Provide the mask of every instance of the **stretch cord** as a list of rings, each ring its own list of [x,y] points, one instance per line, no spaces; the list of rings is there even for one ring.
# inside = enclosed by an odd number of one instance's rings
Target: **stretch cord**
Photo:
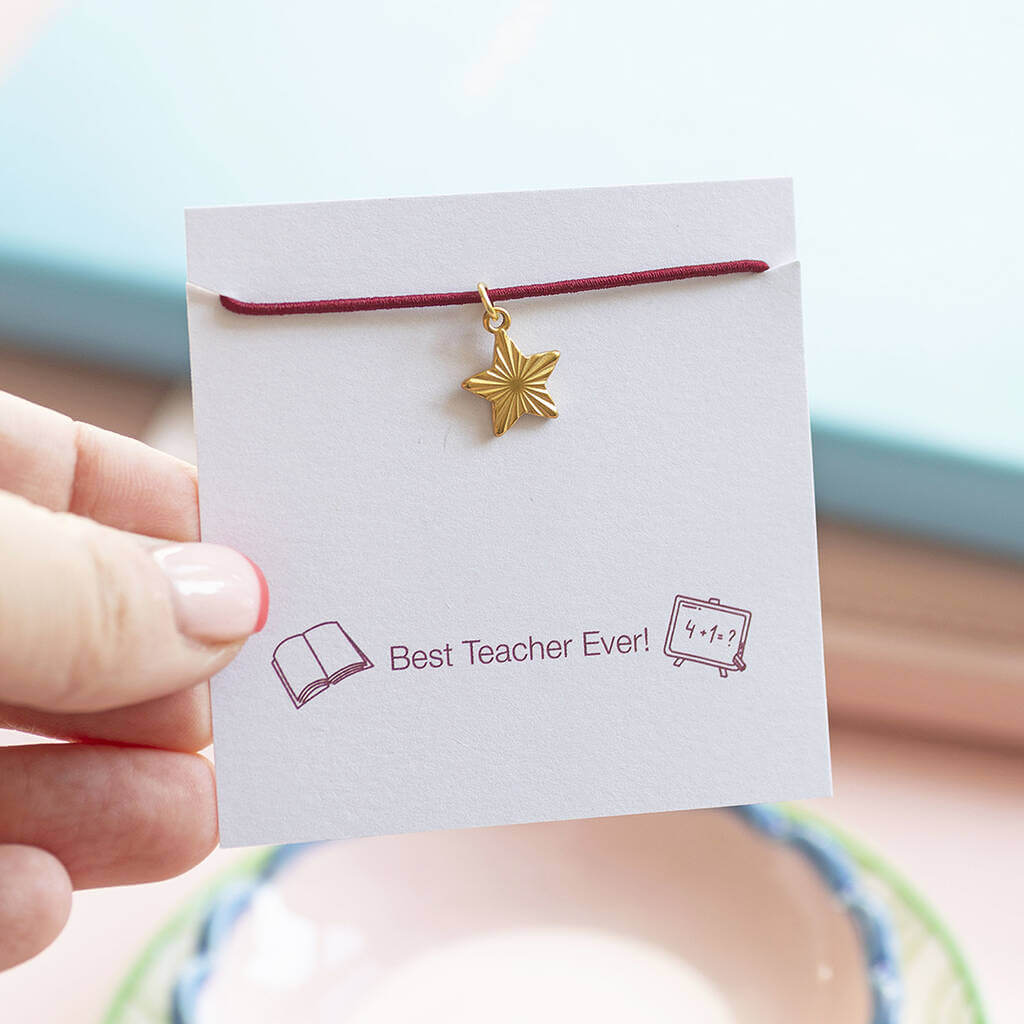
[[[632,286],[745,273],[762,273],[771,268],[762,260],[737,260],[731,261],[653,269],[617,274],[493,288],[487,289],[492,302],[577,293]],[[254,316],[274,316],[450,306],[480,303],[481,297],[476,289],[467,291],[278,302],[250,302],[223,295],[219,299],[224,308],[236,314]]]

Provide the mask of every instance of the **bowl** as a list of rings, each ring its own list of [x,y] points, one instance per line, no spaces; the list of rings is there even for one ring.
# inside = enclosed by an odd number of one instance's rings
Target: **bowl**
[[[384,1024],[587,1020],[591,1024],[627,1019],[638,1024],[691,1020],[715,1024],[884,1024],[937,1019],[923,1013],[941,992],[943,1021],[983,1022],[975,988],[952,941],[915,894],[866,851],[817,821],[775,807],[670,813],[407,835],[275,849],[248,860],[179,914],[151,945],[122,988],[107,1018],[108,1024],[172,1021],[181,1024],[275,1024],[297,1020]],[[905,959],[912,947],[918,950],[910,973]]]

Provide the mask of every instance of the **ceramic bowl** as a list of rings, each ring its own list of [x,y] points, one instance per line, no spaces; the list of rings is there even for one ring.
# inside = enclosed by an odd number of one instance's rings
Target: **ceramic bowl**
[[[692,1020],[707,1024],[890,1024],[930,1019],[917,1015],[919,978],[908,989],[903,962],[905,900],[888,899],[878,876],[844,840],[820,825],[773,808],[672,813],[387,837],[277,849],[233,873],[160,936],[120,993],[108,1019],[111,1024],[173,1020],[174,1024],[280,1024],[297,1021],[363,1024],[458,1024],[583,1021],[646,1024]],[[953,970],[947,956],[928,977],[955,981],[956,1004],[948,1021],[982,1021],[968,974]]]

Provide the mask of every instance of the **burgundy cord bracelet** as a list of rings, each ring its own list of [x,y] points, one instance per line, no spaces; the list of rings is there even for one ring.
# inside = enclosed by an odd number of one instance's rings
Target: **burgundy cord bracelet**
[[[762,273],[771,268],[762,260],[740,260],[644,270],[626,273],[511,286],[488,289],[491,300],[499,301],[577,293],[638,285],[650,284],[744,273]],[[275,316],[433,307],[462,305],[481,302],[481,294],[476,290],[465,291],[280,302],[249,302],[224,295],[219,296],[222,306],[233,313],[251,316]]]

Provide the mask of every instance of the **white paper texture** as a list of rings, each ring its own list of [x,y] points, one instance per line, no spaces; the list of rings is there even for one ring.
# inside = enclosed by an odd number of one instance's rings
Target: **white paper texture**
[[[763,181],[188,210],[189,310],[203,539],[235,546],[260,564],[271,588],[269,622],[212,685],[222,843],[238,845],[675,809],[826,795],[830,788],[809,440],[790,182]],[[561,414],[555,421],[526,416],[502,438],[492,437],[489,403],[460,389],[462,379],[490,364],[492,340],[481,325],[479,306],[284,317],[242,317],[222,309],[217,293],[263,301],[455,290],[741,258],[766,259],[770,272],[513,302],[510,335],[525,352],[562,351],[548,386]],[[271,664],[276,644],[323,622],[338,622],[373,665],[344,679],[295,708]],[[663,649],[677,594],[746,610],[750,622],[738,666],[732,663],[739,637],[705,640],[714,657],[680,663]],[[503,643],[524,660],[481,662],[482,646]],[[702,607],[694,626],[713,627],[713,608]],[[726,633],[745,619],[722,616]]]

